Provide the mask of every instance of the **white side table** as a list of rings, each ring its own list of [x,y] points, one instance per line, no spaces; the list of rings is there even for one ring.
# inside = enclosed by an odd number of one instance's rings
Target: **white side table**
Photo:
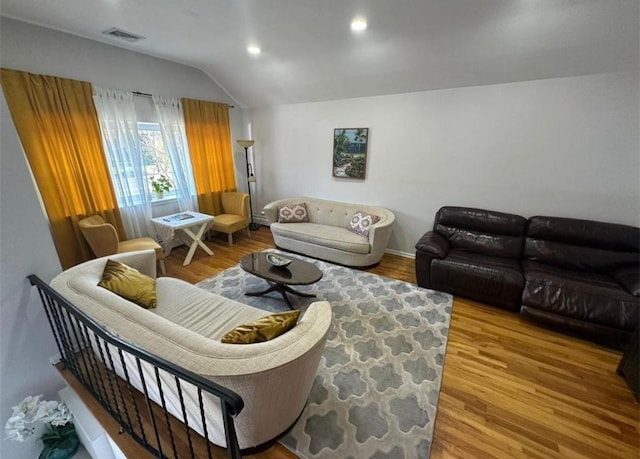
[[[187,211],[151,219],[163,244],[165,258],[170,254],[172,247],[171,242],[176,236],[184,242],[190,248],[182,266],[188,265],[191,261],[195,251],[198,246],[211,256],[214,253],[203,243],[202,238],[214,220],[213,216],[193,211]]]

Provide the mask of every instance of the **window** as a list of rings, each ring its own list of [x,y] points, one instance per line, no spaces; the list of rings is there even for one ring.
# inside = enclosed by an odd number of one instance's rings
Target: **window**
[[[158,178],[161,176],[165,176],[173,186],[170,190],[164,192],[164,198],[176,198],[175,177],[169,156],[166,152],[159,124],[157,123],[139,122],[137,123],[142,155],[147,179],[148,192],[151,193],[152,200],[158,200],[150,182],[153,177]]]

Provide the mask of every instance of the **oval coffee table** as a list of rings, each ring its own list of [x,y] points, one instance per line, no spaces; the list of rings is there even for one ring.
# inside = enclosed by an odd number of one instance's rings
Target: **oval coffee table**
[[[323,277],[323,273],[313,264],[297,258],[279,255],[279,257],[293,260],[285,267],[278,267],[271,264],[267,261],[266,256],[267,252],[254,252],[245,256],[240,259],[240,265],[243,270],[267,281],[270,287],[262,291],[250,292],[246,292],[245,295],[252,296],[260,296],[275,291],[280,293],[289,307],[294,309],[286,293],[290,293],[303,297],[315,297],[316,295],[297,291],[290,287],[292,285],[309,285],[319,281]]]

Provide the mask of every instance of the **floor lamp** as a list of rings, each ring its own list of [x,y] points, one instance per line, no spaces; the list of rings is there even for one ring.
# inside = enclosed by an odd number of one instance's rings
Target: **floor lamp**
[[[248,148],[254,145],[255,140],[237,140],[237,142],[240,146],[244,148],[245,152],[246,169],[247,181],[247,186],[249,195],[250,213],[250,218],[249,229],[256,232],[261,226],[253,221],[252,201],[251,192],[251,183],[256,183],[256,178],[253,172],[252,166],[248,160]]]

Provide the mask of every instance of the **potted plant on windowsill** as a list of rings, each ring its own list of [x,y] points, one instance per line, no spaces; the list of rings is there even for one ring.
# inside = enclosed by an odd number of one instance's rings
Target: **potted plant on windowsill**
[[[150,182],[151,186],[154,191],[156,195],[156,199],[164,199],[164,191],[169,191],[173,186],[172,184],[165,175],[161,175],[158,177],[151,177]]]

